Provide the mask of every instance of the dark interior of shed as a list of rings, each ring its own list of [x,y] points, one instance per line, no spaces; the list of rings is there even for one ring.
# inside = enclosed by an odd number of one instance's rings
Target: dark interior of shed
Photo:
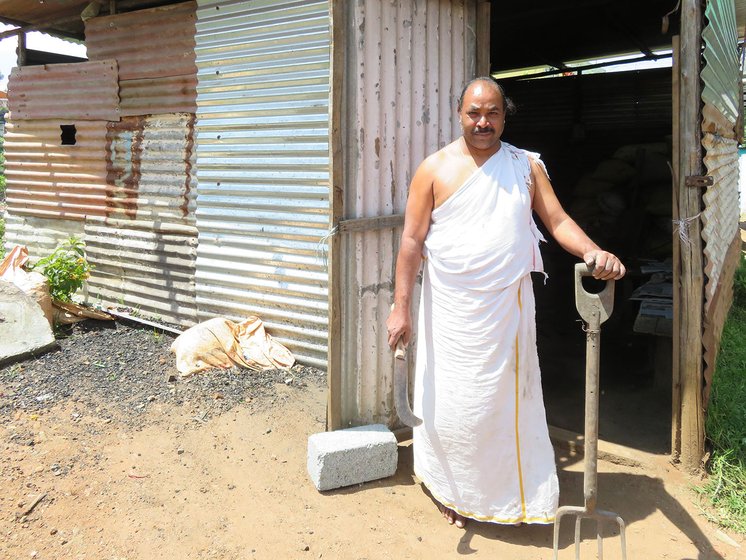
[[[499,79],[519,110],[508,120],[503,140],[541,154],[562,205],[598,244],[621,257],[629,272],[617,285],[613,316],[602,326],[601,353],[600,439],[651,452],[669,453],[671,436],[672,224],[671,138],[672,130],[672,68],[668,67],[642,70],[589,73],[589,68],[605,64],[599,60],[622,54],[643,60],[670,59],[671,37],[676,30],[678,12],[669,15],[667,29],[663,29],[663,17],[677,4],[672,0],[556,2],[542,0],[504,9],[504,3],[492,1],[491,72],[497,75],[512,70],[541,67],[543,78],[509,77]],[[574,302],[573,267],[576,260],[551,239],[542,249],[548,281],[536,277],[537,334],[548,420],[552,426],[583,434],[585,370],[585,338]]]

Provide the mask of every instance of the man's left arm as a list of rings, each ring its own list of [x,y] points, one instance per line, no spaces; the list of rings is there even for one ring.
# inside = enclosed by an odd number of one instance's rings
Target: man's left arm
[[[565,211],[562,207],[542,166],[530,158],[533,189],[533,208],[549,232],[566,251],[582,259],[587,265],[594,265],[593,276],[601,280],[618,279],[622,278],[627,270],[617,257],[611,253],[603,250],[587,236],[587,235]]]

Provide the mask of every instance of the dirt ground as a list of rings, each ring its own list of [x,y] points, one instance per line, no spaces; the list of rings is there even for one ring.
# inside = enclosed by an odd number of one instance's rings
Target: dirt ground
[[[394,477],[336,491],[317,493],[306,473],[307,436],[323,430],[326,398],[322,372],[308,368],[252,374],[233,371],[211,371],[189,380],[168,380],[173,370],[167,335],[117,324],[115,328],[76,328],[61,342],[62,350],[0,370],[0,559],[167,559],[453,559],[464,557],[519,560],[552,559],[552,526],[505,527],[471,522],[464,531],[447,525],[412,474],[412,456],[409,442],[401,443],[399,469]],[[600,461],[599,506],[619,513],[627,523],[628,559],[746,559],[746,543],[741,536],[726,534],[701,516],[688,478],[658,456],[639,468]],[[582,457],[557,449],[563,504],[582,504]],[[560,559],[574,558],[572,521],[562,522]],[[609,527],[604,531],[605,559],[621,559],[619,535]],[[581,558],[596,558],[591,523],[583,523]]]

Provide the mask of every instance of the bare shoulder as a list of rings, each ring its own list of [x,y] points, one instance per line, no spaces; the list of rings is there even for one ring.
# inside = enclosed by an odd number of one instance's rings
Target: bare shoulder
[[[457,141],[454,141],[428,156],[421,164],[418,169],[418,173],[421,169],[425,173],[429,174],[435,177],[443,167],[446,164],[450,162],[460,154],[457,143]]]

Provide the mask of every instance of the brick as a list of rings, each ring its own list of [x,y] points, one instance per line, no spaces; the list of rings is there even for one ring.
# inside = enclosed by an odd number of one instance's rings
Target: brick
[[[376,424],[329,432],[313,434],[308,438],[308,449],[307,466],[309,475],[318,491],[324,491],[388,477],[395,473],[398,459],[396,437],[385,425]]]

